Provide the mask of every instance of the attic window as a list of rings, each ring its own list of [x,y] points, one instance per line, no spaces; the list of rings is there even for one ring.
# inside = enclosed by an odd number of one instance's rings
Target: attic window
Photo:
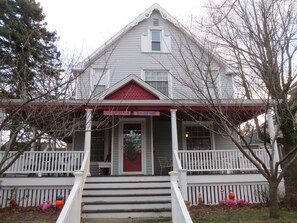
[[[153,20],[153,26],[159,26],[159,19],[155,18]]]

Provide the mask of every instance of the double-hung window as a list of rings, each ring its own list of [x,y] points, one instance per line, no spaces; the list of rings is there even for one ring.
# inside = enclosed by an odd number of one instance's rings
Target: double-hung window
[[[108,80],[108,71],[105,69],[98,68],[94,68],[92,69],[91,80],[91,93],[94,97],[95,96],[101,93],[107,88]]]
[[[153,29],[149,29],[147,34],[143,34],[141,37],[141,51],[144,52],[149,53],[147,52],[154,53],[170,53],[171,51],[171,38],[169,34],[165,34],[165,31],[160,27],[156,28],[156,27],[151,28]]]
[[[144,70],[144,76],[143,78],[145,82],[162,93],[167,96],[169,95],[169,75],[167,71],[155,70]]]
[[[220,97],[220,93],[219,89],[220,87],[220,83],[219,78],[220,78],[218,70],[206,70],[205,73],[205,77],[204,75],[205,81],[205,90],[204,90],[207,97],[214,99],[216,99]]]
[[[153,31],[155,30],[151,31],[151,50],[154,51],[161,51],[161,31]]]

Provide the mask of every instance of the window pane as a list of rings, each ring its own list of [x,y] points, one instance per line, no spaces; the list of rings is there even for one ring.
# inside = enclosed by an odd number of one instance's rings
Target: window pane
[[[211,148],[211,137],[209,129],[206,128],[202,126],[187,126],[186,129],[186,141],[187,149],[190,150],[210,150]]]
[[[92,77],[92,81],[93,85],[106,85],[107,81],[107,78],[106,71],[103,75],[103,69],[95,68],[93,70]]]
[[[161,49],[161,32],[159,31],[153,31],[151,32],[152,38],[152,51],[160,51]]]
[[[93,94],[95,96],[101,93],[105,90],[105,85],[94,85],[94,89]]]
[[[165,95],[168,96],[168,82],[162,81],[146,81],[147,84],[148,82],[148,84],[156,89]]]
[[[152,31],[152,41],[155,42],[160,42],[160,39],[161,35],[160,31]]]
[[[147,83],[165,95],[169,96],[168,95],[168,73],[165,71],[160,71],[148,70],[144,72],[146,73],[145,74],[144,79],[146,83]]]
[[[161,49],[160,42],[152,42],[152,51],[160,51]]]

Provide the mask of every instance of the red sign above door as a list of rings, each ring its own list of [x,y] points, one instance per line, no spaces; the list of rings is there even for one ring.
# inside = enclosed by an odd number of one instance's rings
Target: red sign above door
[[[160,111],[133,111],[133,113],[130,111],[104,111],[103,114],[106,115],[124,116],[131,116],[129,115],[138,116],[160,116]]]
[[[135,116],[160,116],[160,112],[158,111],[134,111],[133,114]]]
[[[104,111],[103,114],[105,115],[109,115],[124,116],[130,116],[131,115],[131,111]]]

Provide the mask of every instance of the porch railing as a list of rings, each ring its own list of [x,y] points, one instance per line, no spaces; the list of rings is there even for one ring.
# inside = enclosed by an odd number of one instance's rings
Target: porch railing
[[[76,223],[80,222],[81,218],[81,203],[82,193],[87,176],[89,168],[87,167],[90,165],[89,161],[90,151],[87,151],[85,154],[80,171],[74,172],[75,180],[73,187],[59,216],[59,217],[56,222],[59,223]]]
[[[211,171],[223,171],[229,173],[236,171],[255,171],[257,170],[253,163],[246,158],[240,151],[236,150],[205,150],[193,151],[183,150],[178,152],[179,158],[181,162],[183,169],[186,169],[188,171],[200,171],[204,172]],[[269,157],[265,149],[257,149],[252,151],[265,163],[265,165],[269,167]],[[248,150],[247,153],[251,153]]]
[[[84,155],[84,151],[26,151],[4,172],[7,174],[41,174],[45,173],[50,174],[67,174],[72,173],[80,169]],[[17,152],[9,152],[7,159],[4,164],[4,167],[11,161]],[[0,157],[3,158],[5,152],[1,151],[0,153]]]

